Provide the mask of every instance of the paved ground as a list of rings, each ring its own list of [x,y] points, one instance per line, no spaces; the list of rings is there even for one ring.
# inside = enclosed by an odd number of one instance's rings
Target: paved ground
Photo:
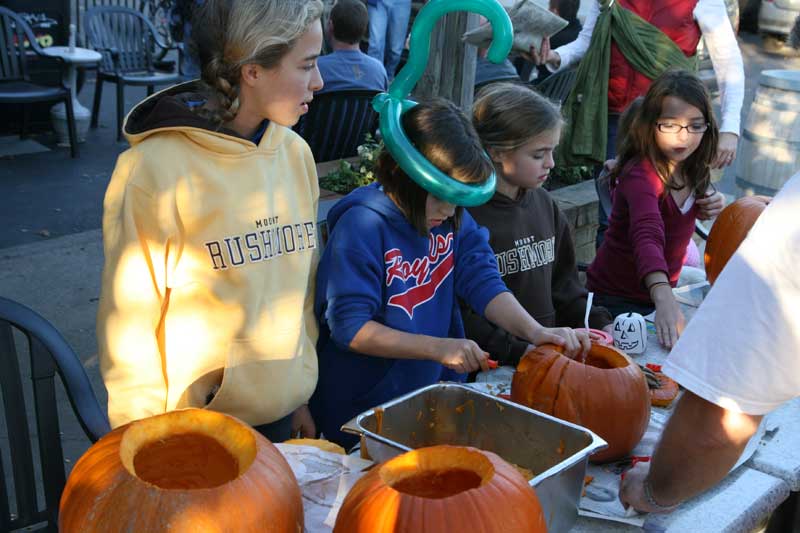
[[[27,304],[53,322],[72,345],[84,363],[100,401],[105,405],[105,392],[100,381],[97,366],[94,325],[102,259],[100,227],[103,194],[118,154],[126,148],[126,144],[115,142],[114,93],[110,87],[105,91],[99,129],[90,132],[79,159],[70,159],[68,149],[55,147],[51,134],[37,136],[36,140],[53,148],[51,152],[0,160],[0,294]],[[758,82],[758,73],[765,68],[800,68],[800,60],[765,55],[761,50],[759,37],[747,34],[740,37],[748,75],[743,123]],[[66,403],[62,402],[65,417],[63,424],[66,459],[71,465],[88,446]],[[126,110],[145,95],[143,89],[127,88]],[[83,104],[90,107],[94,82],[88,80],[79,97]],[[721,183],[722,190],[732,194],[734,169],[727,169]],[[5,427],[0,424],[0,447],[5,454]]]

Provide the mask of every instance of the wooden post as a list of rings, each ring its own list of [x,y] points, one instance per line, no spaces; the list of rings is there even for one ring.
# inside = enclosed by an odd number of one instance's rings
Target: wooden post
[[[447,15],[438,21],[431,37],[431,52],[426,70],[417,84],[412,98],[422,99],[437,96],[451,100],[468,114],[472,106],[476,63],[476,47],[462,43],[461,36],[467,31],[477,26],[479,22],[479,16],[473,13],[455,12]]]

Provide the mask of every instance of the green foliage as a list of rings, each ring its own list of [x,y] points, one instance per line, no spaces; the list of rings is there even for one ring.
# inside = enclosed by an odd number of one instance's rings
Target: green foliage
[[[593,179],[593,166],[570,166],[562,167],[556,166],[551,171],[551,178],[545,185],[548,190],[556,189],[565,186],[573,185],[586,180]]]
[[[339,194],[346,194],[356,188],[372,183],[375,179],[374,173],[376,160],[383,147],[382,142],[377,142],[371,135],[367,135],[364,143],[357,148],[359,160],[354,164],[344,160],[340,161],[339,168],[320,178],[319,182],[321,187]]]

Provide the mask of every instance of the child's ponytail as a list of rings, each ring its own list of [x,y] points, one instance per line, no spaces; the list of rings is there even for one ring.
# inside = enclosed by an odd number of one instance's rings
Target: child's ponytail
[[[238,97],[239,89],[238,79],[233,76],[238,76],[238,72],[232,72],[225,65],[221,57],[213,57],[204,67],[202,71],[203,80],[215,95],[219,107],[212,109],[202,109],[208,117],[217,122],[223,123],[233,120],[238,111],[239,103]]]

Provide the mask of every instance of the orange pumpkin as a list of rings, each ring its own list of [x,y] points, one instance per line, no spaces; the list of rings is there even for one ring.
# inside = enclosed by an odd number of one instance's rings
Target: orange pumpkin
[[[650,396],[645,376],[639,367],[626,354],[611,346],[594,343],[584,361],[573,360],[563,354],[563,348],[555,345],[542,345],[529,352],[522,358],[512,379],[511,400],[567,421],[583,426],[593,431],[608,442],[608,448],[592,455],[591,460],[595,462],[611,461],[624,457],[639,443],[649,423],[650,411]]]
[[[771,197],[761,196],[745,196],[725,207],[714,223],[709,234],[705,248],[704,261],[707,278],[712,285],[728,261],[746,237],[749,231],[764,209],[771,202]]]
[[[116,429],[95,443],[76,464],[69,477],[60,502],[59,531],[66,533],[165,532],[256,532],[299,533],[304,525],[301,492],[291,469],[276,447],[256,431],[233,417],[209,410],[187,409],[175,411],[136,421]]]
[[[486,533],[531,533],[546,532],[546,522],[538,499],[534,491],[515,468],[493,453],[468,447],[441,445],[410,451],[373,468],[355,484],[345,499],[337,516],[333,533],[434,533],[480,531]]]
[[[661,372],[656,372],[655,376],[658,381],[658,386],[650,389],[651,406],[667,408],[677,396],[679,392],[679,384]]]

